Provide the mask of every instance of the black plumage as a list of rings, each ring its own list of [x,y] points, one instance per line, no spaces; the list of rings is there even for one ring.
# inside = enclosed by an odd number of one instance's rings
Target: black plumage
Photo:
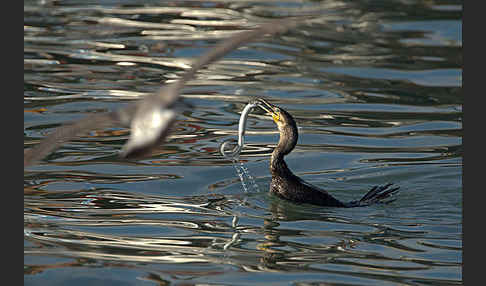
[[[388,203],[395,200],[392,196],[398,192],[399,187],[390,188],[393,184],[387,184],[383,186],[375,186],[358,201],[343,202],[335,198],[326,191],[305,181],[294,174],[288,167],[284,159],[296,146],[298,138],[298,130],[297,125],[293,117],[285,110],[269,103],[267,100],[259,99],[259,106],[271,115],[278,128],[280,135],[279,141],[272,153],[270,164],[270,169],[272,176],[270,188],[270,192],[281,198],[297,203],[306,203],[315,205],[335,207],[350,207],[365,206],[377,203]]]

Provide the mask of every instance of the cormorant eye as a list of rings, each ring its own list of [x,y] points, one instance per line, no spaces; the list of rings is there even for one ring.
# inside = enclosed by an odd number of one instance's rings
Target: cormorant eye
[[[274,121],[276,122],[280,120],[280,109],[276,108],[275,109],[272,116]]]

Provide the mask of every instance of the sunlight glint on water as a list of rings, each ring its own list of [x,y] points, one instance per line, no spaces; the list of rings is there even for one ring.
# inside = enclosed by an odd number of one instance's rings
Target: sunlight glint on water
[[[56,127],[90,115],[112,111],[159,89],[161,84],[174,81],[190,66],[192,60],[221,39],[279,17],[318,13],[320,17],[288,33],[245,46],[200,71],[181,93],[188,107],[180,111],[173,135],[145,159],[124,160],[117,155],[130,134],[125,126],[93,132],[63,145],[35,166],[24,170],[24,285],[281,285],[406,285],[419,286],[462,285],[462,131],[462,1],[268,1],[95,1],[24,1],[24,148],[31,148]],[[348,209],[323,208],[289,203],[268,194],[270,181],[269,156],[279,137],[273,121],[257,112],[249,116],[244,156],[227,159],[218,152],[219,143],[234,138],[241,112],[252,98],[263,97],[292,113],[300,130],[297,147],[285,159],[296,175],[346,201],[357,199],[373,186],[393,182],[402,190],[397,200],[390,205]]]

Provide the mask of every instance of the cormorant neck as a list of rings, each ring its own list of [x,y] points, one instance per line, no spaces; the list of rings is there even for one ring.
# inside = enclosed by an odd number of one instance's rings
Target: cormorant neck
[[[292,173],[288,167],[284,160],[284,156],[288,154],[293,150],[297,143],[298,137],[297,127],[295,123],[291,125],[279,126],[280,136],[277,146],[274,150],[272,154],[270,168],[273,176],[277,174],[282,176],[285,173]]]
[[[288,175],[292,173],[291,171],[284,160],[282,153],[278,152],[275,151],[276,149],[275,149],[272,155],[271,160],[270,169],[272,176],[288,177]]]

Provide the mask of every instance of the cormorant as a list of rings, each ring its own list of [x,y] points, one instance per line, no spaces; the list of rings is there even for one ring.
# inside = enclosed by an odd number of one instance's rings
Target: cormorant
[[[352,207],[365,206],[377,203],[387,203],[396,200],[390,197],[398,192],[399,187],[389,188],[392,184],[387,184],[383,186],[375,186],[358,201],[343,202],[333,197],[326,191],[303,180],[294,174],[288,167],[284,159],[295,147],[298,139],[298,131],[296,122],[293,118],[287,111],[268,102],[262,99],[258,99],[259,106],[271,115],[278,128],[280,135],[279,141],[277,147],[273,150],[270,163],[270,169],[272,176],[270,188],[270,192],[281,198],[297,203],[306,203],[315,205],[335,207]]]

